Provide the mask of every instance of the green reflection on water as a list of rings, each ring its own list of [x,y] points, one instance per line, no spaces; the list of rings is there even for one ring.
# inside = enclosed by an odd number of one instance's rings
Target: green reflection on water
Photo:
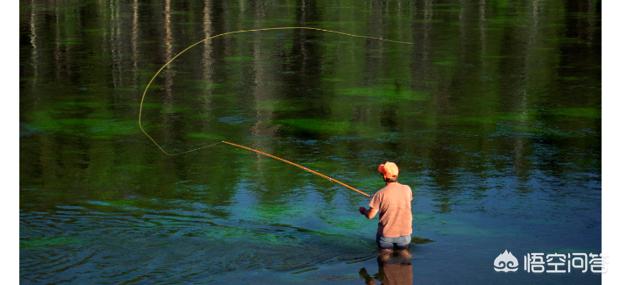
[[[551,114],[558,116],[564,116],[577,118],[594,119],[601,119],[601,108],[577,107],[570,107],[568,108],[556,108],[551,110]]]
[[[323,133],[332,135],[345,134],[351,131],[351,122],[347,121],[337,121],[321,119],[303,118],[299,119],[285,119],[277,120],[276,122],[286,126],[294,128],[299,130],[312,132],[319,133]]]
[[[65,117],[59,118],[47,112],[38,112],[31,115],[33,119],[30,124],[33,128],[52,133],[64,133],[74,135],[87,136],[94,139],[107,139],[120,136],[132,135],[136,135],[137,126],[135,120],[119,120],[114,118],[98,117],[93,117],[85,118],[81,117],[69,118]]]
[[[340,93],[344,95],[351,96],[355,96],[366,97],[387,102],[394,101],[398,102],[403,100],[420,101],[429,100],[429,95],[424,92],[415,91],[410,89],[403,88],[395,84],[396,86],[387,85],[383,85],[364,87],[355,87],[351,88],[341,89]]]
[[[36,249],[43,249],[51,247],[74,246],[79,246],[84,242],[80,239],[75,237],[59,236],[54,237],[44,237],[25,239],[20,239],[20,248],[33,250]]]

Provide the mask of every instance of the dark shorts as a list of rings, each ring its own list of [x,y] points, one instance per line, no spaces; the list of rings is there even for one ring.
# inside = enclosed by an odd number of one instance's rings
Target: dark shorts
[[[402,236],[393,238],[380,236],[378,235],[376,238],[377,246],[383,249],[390,249],[394,248],[399,249],[403,249],[408,247],[411,241],[411,235]]]

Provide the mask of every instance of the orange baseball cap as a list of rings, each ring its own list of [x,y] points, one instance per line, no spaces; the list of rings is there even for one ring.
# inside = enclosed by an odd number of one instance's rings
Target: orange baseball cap
[[[386,161],[385,163],[379,165],[378,167],[378,171],[384,175],[386,177],[390,178],[394,178],[398,176],[399,172],[398,166],[393,162]]]

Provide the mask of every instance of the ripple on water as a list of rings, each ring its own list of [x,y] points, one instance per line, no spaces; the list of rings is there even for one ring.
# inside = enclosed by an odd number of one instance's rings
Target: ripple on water
[[[251,220],[229,220],[203,213],[184,210],[158,210],[125,205],[121,203],[98,203],[89,203],[82,207],[59,207],[53,212],[20,212],[23,232],[21,238],[21,279],[27,282],[87,282],[137,283],[147,281],[155,283],[163,283],[195,281],[207,281],[219,274],[238,271],[263,270],[286,272],[303,272],[319,265],[335,262],[359,262],[374,257],[374,244],[366,239],[303,228],[285,224],[264,224]]]

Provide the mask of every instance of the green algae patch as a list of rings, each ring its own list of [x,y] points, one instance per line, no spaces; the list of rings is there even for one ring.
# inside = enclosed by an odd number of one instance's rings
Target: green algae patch
[[[450,59],[443,59],[445,60],[441,60],[433,61],[433,64],[444,67],[452,67],[456,65],[456,60]]]
[[[357,217],[342,217],[344,218],[324,217],[324,218],[327,222],[327,223],[336,228],[340,229],[353,230],[357,230],[366,226],[367,226],[367,220],[363,219],[359,219],[361,218]]]
[[[460,123],[480,125],[491,125],[496,124],[500,122],[530,122],[536,119],[538,113],[534,112],[524,112],[520,113],[516,112],[513,113],[507,112],[505,113],[496,113],[484,114],[469,116],[451,116],[445,117],[446,121],[454,123]]]
[[[277,218],[288,217],[301,216],[304,214],[304,210],[302,209],[280,204],[262,204],[256,207],[256,214],[259,218],[270,221],[277,220]]]
[[[359,87],[353,87],[339,90],[340,94],[348,96],[363,97],[378,100],[389,102],[392,101],[424,101],[429,99],[429,94],[425,92],[417,91],[406,88],[403,88],[396,85],[377,85],[379,86]]]
[[[571,107],[569,108],[557,108],[550,111],[551,114],[557,116],[577,118],[590,119],[601,119],[601,112],[600,108],[582,107]]]
[[[53,108],[56,110],[76,110],[86,108],[96,108],[102,105],[101,104],[101,103],[96,101],[74,100],[65,100],[63,101],[59,101],[54,103]]]
[[[83,136],[98,139],[108,139],[113,137],[130,135],[138,132],[138,126],[137,122],[134,118],[128,119],[120,119],[115,112],[105,109],[102,102],[94,100],[87,100],[76,98],[71,98],[73,99],[57,101],[43,109],[28,114],[23,122],[27,124],[37,131],[45,133],[55,133],[69,135]]]
[[[82,242],[81,240],[73,237],[61,236],[55,237],[44,237],[25,239],[20,239],[20,248],[25,249],[33,249],[53,247],[64,246],[69,245],[78,244]]]
[[[310,168],[314,170],[326,170],[335,169],[337,168],[337,164],[333,163],[334,162],[322,161],[313,161],[311,162],[307,162],[303,163],[303,165]]]
[[[321,80],[325,82],[329,82],[336,83],[344,82],[345,80],[340,78],[334,77],[323,77]]]
[[[287,119],[277,120],[276,123],[301,131],[311,132],[315,133],[338,134],[344,134],[348,133],[351,128],[351,123],[347,121],[334,121],[318,119],[304,118],[299,119]]]
[[[113,137],[135,134],[138,130],[136,121],[131,120],[118,120],[110,118],[55,118],[49,114],[43,112],[34,115],[34,119],[31,123],[32,126],[37,129],[45,132],[56,133],[65,133],[76,135],[82,135],[98,139],[107,139]]]
[[[61,45],[70,46],[79,45],[83,43],[81,39],[79,38],[66,38],[64,39],[59,41],[59,42]]]
[[[186,136],[191,139],[203,140],[207,140],[220,141],[226,139],[223,136],[211,133],[201,132],[191,132],[193,133],[188,133]]]
[[[206,233],[208,237],[215,239],[241,239],[245,237],[254,236],[252,232],[248,229],[243,228],[239,227],[225,226],[214,226]]]
[[[283,119],[274,121],[274,124],[278,124],[296,131],[328,135],[333,136],[347,136],[347,139],[364,139],[375,138],[378,136],[386,136],[386,134],[377,129],[362,123],[340,120],[329,120],[313,118],[297,118],[293,119]]]

